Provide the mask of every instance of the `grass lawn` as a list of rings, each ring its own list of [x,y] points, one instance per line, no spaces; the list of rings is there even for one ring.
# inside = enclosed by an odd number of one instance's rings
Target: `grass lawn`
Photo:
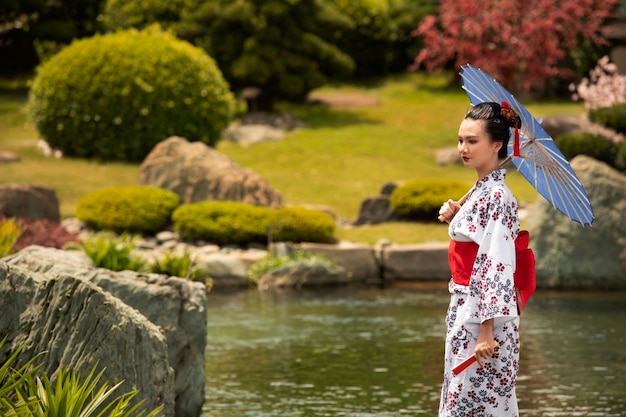
[[[228,141],[219,142],[217,149],[244,167],[254,170],[266,179],[272,187],[282,193],[287,203],[293,205],[315,204],[329,207],[344,219],[356,220],[362,199],[377,194],[386,181],[406,181],[418,178],[440,178],[467,181],[469,188],[475,179],[475,172],[459,166],[440,167],[434,162],[437,149],[456,146],[456,132],[463,115],[469,107],[468,99],[460,87],[448,88],[449,78],[413,74],[389,79],[375,86],[349,86],[329,87],[315,91],[317,95],[346,93],[364,95],[377,99],[379,104],[375,106],[334,108],[322,106],[282,105],[279,109],[292,113],[305,121],[308,127],[290,133],[284,140],[260,143],[244,147]],[[0,93],[0,149],[16,152],[22,157],[22,162],[2,165],[0,173],[0,183],[20,182],[45,184],[54,188],[60,200],[62,217],[73,216],[78,200],[85,194],[110,185],[129,185],[137,183],[138,164],[99,163],[76,159],[51,159],[43,156],[37,147],[38,134],[25,113],[25,93]],[[381,239],[388,239],[396,243],[413,243],[437,240],[447,240],[446,227],[440,224],[391,223],[382,225],[342,228],[337,231],[338,238],[372,244]],[[555,114],[582,114],[582,104],[569,102],[526,103],[530,111],[539,117]],[[530,204],[537,198],[537,192],[516,172],[511,172],[507,181],[522,206]]]

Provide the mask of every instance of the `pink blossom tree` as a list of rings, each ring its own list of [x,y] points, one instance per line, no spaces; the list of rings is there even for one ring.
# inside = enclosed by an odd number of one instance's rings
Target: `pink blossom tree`
[[[438,16],[430,15],[423,19],[412,35],[422,37],[425,45],[415,59],[413,70],[424,68],[429,72],[442,69],[452,62],[456,68],[468,63],[483,69],[507,87],[528,90],[533,86],[543,86],[547,78],[573,76],[573,71],[565,65],[568,52],[577,48],[582,40],[587,39],[595,45],[606,45],[607,41],[601,36],[600,29],[606,19],[612,16],[620,0],[565,0],[557,2],[545,0],[440,0]]]

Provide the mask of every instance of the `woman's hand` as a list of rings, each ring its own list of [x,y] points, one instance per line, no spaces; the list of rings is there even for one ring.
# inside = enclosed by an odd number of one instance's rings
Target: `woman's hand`
[[[495,350],[499,345],[497,341],[493,337],[493,319],[490,319],[480,324],[479,332],[475,349],[475,356],[480,367],[484,366],[483,360],[491,358]]]
[[[460,209],[462,205],[450,199],[442,205],[439,211],[439,215],[438,219],[442,222],[444,221],[449,224]]]

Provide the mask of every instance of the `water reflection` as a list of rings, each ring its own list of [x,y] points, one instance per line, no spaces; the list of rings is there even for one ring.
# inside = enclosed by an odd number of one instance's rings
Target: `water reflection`
[[[400,416],[436,416],[443,368],[444,317],[449,297],[445,289],[385,288],[351,288],[265,294],[252,290],[229,294],[214,293],[209,296],[209,338],[206,357],[207,389],[203,417]],[[626,353],[623,348],[626,341],[626,293],[606,293],[600,294],[539,292],[524,312],[521,330],[522,352],[518,394],[521,416],[626,416]]]

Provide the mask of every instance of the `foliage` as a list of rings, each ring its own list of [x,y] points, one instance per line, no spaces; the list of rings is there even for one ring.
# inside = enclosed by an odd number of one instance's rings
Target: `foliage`
[[[181,236],[192,239],[202,239],[218,244],[233,244],[262,243],[266,242],[268,229],[271,221],[271,214],[273,209],[236,202],[228,201],[204,201],[195,203],[184,204],[178,207],[172,215],[173,227]]]
[[[109,230],[119,232],[150,233],[161,231],[170,223],[170,217],[174,209],[179,205],[180,199],[176,194],[168,190],[150,186],[123,186],[119,187],[109,187],[96,191],[85,196],[79,201],[76,210],[76,217],[97,230]]]
[[[22,229],[22,233],[14,246],[14,250],[18,251],[28,246],[33,245],[62,249],[67,245],[73,243],[81,243],[77,235],[68,231],[60,224],[43,219],[20,219],[19,224]]]
[[[350,19],[351,25],[343,30],[331,31],[327,34],[328,39],[354,60],[356,65],[355,70],[351,78],[367,79],[373,77],[380,77],[393,73],[404,72],[410,65],[417,51],[415,42],[411,35],[411,31],[414,27],[416,21],[420,21],[426,14],[435,13],[437,9],[437,0],[388,0],[375,2],[364,0],[357,1],[351,0],[329,0],[333,5]]]
[[[421,20],[414,35],[423,37],[425,46],[415,58],[415,69],[423,66],[430,71],[444,68],[452,61],[455,68],[468,63],[481,68],[500,81],[508,88],[519,87],[528,90],[534,86],[543,86],[546,81],[555,77],[571,77],[573,73],[567,60],[569,51],[578,51],[582,42],[591,42],[595,45],[606,45],[607,41],[601,35],[600,30],[605,21],[613,15],[619,0],[569,0],[556,3],[551,0],[529,0],[524,2],[513,0],[489,0],[478,2],[471,0],[440,0],[438,16],[431,15]]]
[[[268,243],[268,240],[289,240],[295,242],[307,241],[314,242],[328,242],[333,240],[334,222],[329,215],[318,211],[298,208],[290,208],[274,209],[266,207],[261,207],[233,201],[203,201],[198,203],[183,204],[174,211],[172,217],[174,228],[180,235],[186,238],[206,240],[220,245],[229,244],[243,245],[253,243]]]
[[[5,416],[36,417],[143,417],[153,417],[162,414],[162,406],[148,413],[140,408],[143,401],[133,404],[133,400],[139,391],[135,390],[113,397],[114,392],[122,385],[124,380],[109,388],[106,382],[98,387],[99,382],[103,374],[104,370],[95,375],[96,366],[82,383],[78,374],[65,368],[60,368],[55,381],[51,381],[45,373],[40,377],[34,375],[42,365],[35,365],[36,357],[32,358],[18,369],[14,369],[11,365],[25,346],[22,345],[12,353],[0,369],[0,415]],[[6,338],[0,344],[0,349],[4,344]]]
[[[467,183],[456,181],[449,181],[438,179],[418,179],[406,183],[394,189],[390,198],[390,205],[394,212],[403,218],[407,219],[425,221],[436,221],[438,214],[438,210],[443,202],[448,200],[452,196],[459,196],[465,194],[469,187]]]
[[[142,161],[157,143],[173,135],[183,136],[192,141],[201,141],[213,147],[230,120],[234,109],[234,99],[215,62],[200,49],[152,27],[143,31],[130,30],[78,40],[41,66],[30,90],[29,112],[39,132],[52,148],[61,150],[64,155],[103,160]]]
[[[570,90],[574,92],[573,97],[574,100],[583,100],[585,105],[585,109],[590,111],[601,108],[611,107],[617,104],[622,104],[626,103],[626,76],[619,73],[616,65],[610,61],[609,56],[604,56],[598,61],[596,66],[589,72],[589,76],[582,79],[577,85],[573,84],[570,85]]]
[[[295,207],[280,208],[276,214],[276,219],[274,225],[276,231],[273,239],[277,241],[287,241],[297,243],[304,241],[310,242],[331,243],[335,241],[334,234],[336,226],[335,221],[330,215],[321,211]]]
[[[588,116],[590,120],[610,128],[621,133],[626,133],[626,102],[606,107],[591,109],[588,112]]]
[[[617,145],[603,136],[584,132],[580,133],[563,134],[555,138],[555,143],[562,152],[565,157],[569,160],[573,159],[576,155],[585,155],[606,163],[611,166],[615,167],[616,157]]]
[[[297,249],[290,252],[285,256],[274,256],[270,254],[253,264],[250,268],[248,274],[251,281],[258,284],[259,279],[266,273],[274,270],[286,265],[290,265],[296,263],[315,259],[332,266],[334,262],[320,255],[312,254],[300,249]]]
[[[0,214],[0,258],[8,255],[15,251],[14,247],[19,238],[22,233],[22,229],[19,223],[16,219],[12,218],[6,219]]]
[[[180,22],[182,15],[199,6],[199,0],[144,0],[140,2],[125,0],[106,0],[103,10],[103,24],[110,30],[114,30],[136,28],[143,28],[153,23],[159,23],[162,27],[167,28],[173,27]]]
[[[44,49],[48,51],[58,50],[63,46],[69,44],[73,39],[91,36],[101,28],[99,18],[104,0],[56,0],[52,1],[40,0],[1,0],[0,5],[0,57],[0,73],[10,77],[22,74],[30,74],[38,61],[38,56],[37,46],[45,45]]]
[[[615,158],[615,165],[614,165],[616,169],[621,171],[626,172],[626,142],[620,142],[622,143],[617,143],[616,146],[617,150]]]
[[[0,368],[0,415],[5,416],[29,416],[29,408],[38,401],[32,398],[27,398],[22,401],[16,401],[15,392],[21,387],[26,384],[33,384],[33,375],[41,365],[33,365],[38,356],[32,358],[16,370],[12,365],[16,360],[23,349],[25,345],[21,345],[7,358]],[[6,335],[0,343],[0,351],[6,342]]]
[[[218,63],[226,78],[237,91],[250,87],[259,88],[262,94],[254,101],[259,110],[271,110],[276,100],[303,101],[310,91],[325,84],[331,79],[348,76],[354,69],[354,61],[335,45],[325,40],[325,34],[344,29],[350,22],[327,2],[316,0],[269,0],[261,2],[253,0],[204,0],[198,8],[185,17],[178,31],[180,37],[203,47]]]
[[[132,236],[127,233],[123,233],[119,236],[109,233],[99,233],[87,239],[82,245],[82,248],[86,254],[93,262],[96,267],[104,268],[113,271],[119,271],[128,270],[140,272],[147,271],[148,267],[146,262],[142,259],[132,254],[138,236]]]
[[[166,253],[160,258],[156,258],[150,267],[150,271],[155,273],[184,278],[187,278],[195,281],[208,276],[208,272],[195,263],[189,251],[185,250],[182,254],[178,254],[172,251]]]

